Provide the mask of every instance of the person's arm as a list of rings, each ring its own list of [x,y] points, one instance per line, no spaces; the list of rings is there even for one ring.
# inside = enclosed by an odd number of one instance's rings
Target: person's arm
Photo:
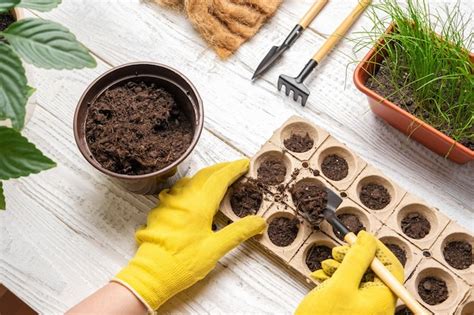
[[[66,314],[69,315],[114,315],[118,314],[125,315],[142,315],[146,314],[147,310],[146,306],[127,288],[119,283],[111,282],[103,287],[69,310]]]
[[[159,198],[161,203],[149,213],[146,226],[138,231],[135,236],[139,246],[136,254],[129,262],[114,278],[111,283],[89,297],[68,312],[72,314],[142,314],[147,310],[151,312],[156,310],[171,297],[202,279],[213,269],[220,258],[247,239],[264,231],[266,224],[263,218],[251,215],[231,224],[216,232],[212,231],[213,218],[229,186],[236,180],[248,171],[249,163],[248,159],[233,162],[218,164],[200,171],[192,178],[183,178],[172,187],[161,192]]]

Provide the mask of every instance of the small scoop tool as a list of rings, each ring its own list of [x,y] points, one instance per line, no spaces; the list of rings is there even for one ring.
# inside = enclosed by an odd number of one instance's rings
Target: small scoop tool
[[[296,103],[301,96],[301,102],[304,107],[305,105],[310,93],[308,89],[304,84],[305,80],[309,75],[317,66],[332,50],[342,39],[349,30],[351,26],[355,23],[364,11],[370,4],[372,0],[360,0],[358,4],[333,33],[313,57],[306,65],[297,77],[294,78],[286,75],[280,75],[278,82],[278,90],[281,90],[284,85],[286,89],[285,93],[289,97],[291,90],[293,93],[293,99]]]
[[[260,76],[268,70],[283,54],[287,50],[293,45],[303,32],[309,25],[324,7],[327,4],[328,0],[317,0],[312,6],[305,15],[295,27],[280,46],[273,46],[264,58],[260,63],[254,73],[252,79],[253,80]]]
[[[374,258],[371,264],[371,268],[376,275],[391,289],[394,294],[398,296],[413,313],[416,314],[428,315],[429,314],[411,295],[407,290],[393,275],[383,264],[378,258]],[[328,199],[327,208],[325,209],[323,214],[326,221],[331,224],[334,229],[341,235],[348,244],[352,245],[357,241],[357,236],[346,227],[337,217],[335,211],[342,202],[342,199],[334,192],[331,189],[327,188]]]

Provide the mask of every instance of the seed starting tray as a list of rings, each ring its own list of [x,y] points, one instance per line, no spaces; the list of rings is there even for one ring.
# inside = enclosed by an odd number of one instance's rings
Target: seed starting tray
[[[474,310],[474,295],[472,288],[474,281],[474,264],[463,270],[454,269],[444,258],[443,248],[450,241],[465,241],[474,246],[474,237],[465,229],[419,198],[409,193],[389,179],[379,170],[370,165],[323,129],[302,118],[294,116],[284,123],[262,147],[252,159],[249,172],[241,181],[245,181],[251,178],[257,178],[257,170],[266,159],[276,157],[283,159],[287,172],[283,184],[285,189],[275,186],[266,188],[260,208],[256,214],[262,216],[269,223],[277,217],[298,218],[300,225],[296,237],[292,243],[284,247],[275,246],[270,239],[266,230],[262,236],[255,237],[265,250],[279,258],[290,268],[294,269],[305,278],[308,283],[316,285],[319,283],[310,277],[311,271],[306,263],[306,257],[313,246],[326,246],[331,248],[344,243],[337,237],[328,223],[324,221],[318,230],[313,229],[309,223],[297,212],[288,188],[300,181],[312,181],[338,192],[343,198],[343,202],[336,211],[337,215],[346,213],[356,215],[367,231],[376,235],[382,242],[396,244],[405,251],[407,260],[405,266],[405,285],[410,292],[426,309],[435,314],[471,314]],[[421,280],[428,276],[434,276],[446,282],[448,290],[448,299],[436,305],[428,305],[420,296],[417,289]],[[374,183],[384,186],[391,196],[391,201],[383,209],[373,210],[364,205],[359,196],[362,187],[368,183]],[[404,234],[400,223],[407,213],[418,212],[427,218],[431,226],[429,233],[421,239],[414,239]],[[330,154],[336,154],[345,159],[348,165],[348,174],[343,180],[335,181],[327,178],[321,170],[322,161]],[[305,136],[307,132],[314,142],[310,150],[303,153],[292,152],[285,147],[284,140],[295,134]],[[234,188],[230,187],[219,209],[231,222],[241,219],[233,212],[230,200]],[[399,302],[397,310],[404,306]]]

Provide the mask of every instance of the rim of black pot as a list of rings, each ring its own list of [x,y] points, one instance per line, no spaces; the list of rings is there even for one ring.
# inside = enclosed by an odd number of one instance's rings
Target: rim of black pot
[[[144,179],[164,174],[174,169],[188,157],[195,148],[201,135],[204,123],[204,111],[202,99],[194,85],[187,77],[177,70],[173,68],[163,64],[152,62],[131,62],[113,68],[102,74],[89,84],[83,93],[79,101],[75,111],[73,125],[74,135],[76,143],[81,153],[88,162],[99,171],[107,175],[120,179],[131,180]],[[179,158],[169,165],[161,169],[151,173],[136,175],[130,175],[113,172],[105,168],[94,158],[90,150],[85,138],[83,143],[79,134],[80,128],[85,128],[83,123],[80,127],[78,123],[80,109],[87,105],[85,98],[92,88],[101,80],[119,70],[125,68],[139,65],[155,67],[167,69],[175,74],[185,81],[196,97],[196,102],[192,102],[195,113],[195,127],[192,141],[188,148]],[[116,83],[127,79],[127,77],[117,78],[109,85],[94,96],[95,99]],[[189,97],[189,91],[185,93]],[[163,76],[164,80],[167,77]]]

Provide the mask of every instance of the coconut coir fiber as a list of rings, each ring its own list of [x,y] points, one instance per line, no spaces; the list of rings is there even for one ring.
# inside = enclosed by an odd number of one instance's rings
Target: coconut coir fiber
[[[222,58],[227,58],[241,46],[246,41],[255,35],[260,28],[270,17],[274,15],[282,0],[223,0],[219,1],[209,0],[154,0],[160,4],[174,9],[183,10],[194,27],[199,31],[201,35],[216,52]]]
[[[181,157],[190,145],[193,135],[193,129],[191,123],[176,102],[171,94],[153,84],[149,85],[142,83],[129,82],[121,86],[115,87],[106,91],[89,107],[86,123],[86,135],[88,145],[95,159],[105,168],[115,173],[131,175],[138,175],[151,173],[159,170],[169,165]]]

